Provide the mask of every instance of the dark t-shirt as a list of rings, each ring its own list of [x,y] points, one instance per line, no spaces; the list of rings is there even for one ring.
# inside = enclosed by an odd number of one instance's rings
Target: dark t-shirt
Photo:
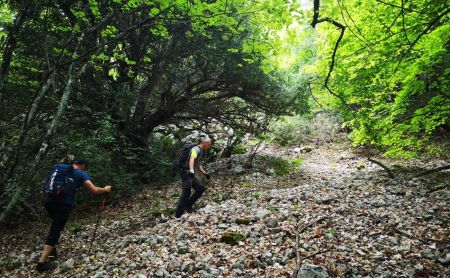
[[[64,194],[60,197],[56,198],[48,195],[47,202],[55,202],[67,204],[72,205],[74,205],[75,201],[75,195],[78,190],[85,181],[90,180],[90,178],[87,173],[81,170],[75,168],[69,178],[73,179],[73,180],[64,190]]]

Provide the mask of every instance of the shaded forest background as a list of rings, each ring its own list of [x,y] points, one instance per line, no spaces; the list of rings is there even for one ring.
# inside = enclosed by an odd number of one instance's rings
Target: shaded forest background
[[[376,148],[387,156],[403,158],[446,155],[449,149],[450,115],[450,45],[449,2],[404,0],[270,1],[219,0],[215,1],[142,1],[62,0],[58,1],[0,1],[0,190],[1,222],[18,215],[31,215],[42,199],[40,192],[48,170],[54,162],[82,156],[93,162],[89,172],[98,184],[113,183],[117,198],[128,197],[149,184],[174,178],[173,163],[185,139],[194,131],[201,131],[219,138],[215,154],[229,155],[240,144],[247,133],[261,140],[299,145],[305,130],[298,129],[320,112],[327,111],[323,122],[338,121],[354,144]]]

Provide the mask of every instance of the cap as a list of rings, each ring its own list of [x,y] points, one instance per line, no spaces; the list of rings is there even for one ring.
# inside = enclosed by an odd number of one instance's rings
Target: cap
[[[89,164],[89,160],[88,162],[87,160],[83,158],[79,158],[74,160],[73,160],[72,164],[86,165]]]

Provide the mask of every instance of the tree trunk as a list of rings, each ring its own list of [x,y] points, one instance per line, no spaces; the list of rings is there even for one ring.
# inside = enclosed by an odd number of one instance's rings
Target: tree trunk
[[[8,77],[9,70],[12,59],[13,54],[17,44],[17,37],[27,17],[30,10],[30,6],[26,4],[24,10],[15,18],[14,23],[12,27],[7,36],[2,56],[3,58],[0,68],[0,104],[2,103],[2,101]],[[0,105],[2,107],[4,105]]]
[[[0,177],[0,196],[3,191],[4,186],[8,181],[11,177],[17,164],[20,152],[26,137],[30,129],[30,125],[34,118],[39,107],[43,97],[48,91],[52,83],[51,77],[49,77],[40,91],[33,101],[30,107],[21,129],[20,134],[15,145],[11,146],[3,157],[0,162],[0,169],[2,173]]]
[[[23,191],[23,187],[32,184],[35,174],[39,169],[40,162],[46,154],[51,140],[55,132],[58,127],[62,117],[67,107],[69,100],[70,96],[72,93],[75,82],[84,72],[88,64],[86,64],[78,71],[75,70],[75,65],[73,62],[69,68],[68,79],[62,96],[59,103],[58,108],[43,140],[42,140],[40,148],[34,159],[31,163],[29,172],[24,175],[19,182],[19,186],[8,204],[2,212],[0,216],[0,222],[3,222],[6,218],[11,210],[15,207],[20,200]]]
[[[155,62],[154,67],[152,74],[148,80],[138,88],[135,104],[133,110],[129,123],[130,126],[137,126],[141,122],[145,115],[147,103],[161,75],[157,73],[161,71],[162,66],[159,62]]]

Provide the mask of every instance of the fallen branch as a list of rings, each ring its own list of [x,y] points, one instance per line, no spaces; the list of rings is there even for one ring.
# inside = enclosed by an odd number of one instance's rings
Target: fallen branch
[[[415,177],[420,177],[433,173],[441,171],[450,169],[450,165],[445,165],[447,166],[443,166],[429,170],[423,172],[416,175]]]
[[[450,188],[450,185],[446,184],[447,185],[440,186],[427,191],[426,193],[429,194],[443,189]]]
[[[380,162],[371,158],[368,158],[368,162],[369,161],[380,166],[381,167],[385,170],[386,170],[386,171],[391,179],[395,179],[395,177],[390,169],[386,166]]]
[[[383,223],[387,226],[382,228],[387,229],[389,229],[395,232],[411,239],[417,240],[427,245],[430,244],[430,241],[435,242],[440,242],[440,241],[432,239],[425,239],[421,238],[408,234],[408,233],[398,229],[392,224],[390,224],[371,213],[368,214],[382,223]]]
[[[400,230],[392,225],[388,224],[388,228],[398,233],[411,239],[419,240],[421,242],[428,245],[430,240],[426,239],[419,238],[411,235],[405,232]]]
[[[319,223],[328,218],[330,217],[328,216],[324,216],[304,226],[299,230],[298,231],[299,234],[306,230],[308,228],[315,224]]]
[[[26,208],[31,212],[32,216],[36,219],[41,219],[40,215],[31,205],[24,201],[22,203],[25,207]]]
[[[298,266],[300,262],[299,260],[300,256],[299,247],[299,235],[298,228],[295,235],[296,237],[295,253],[296,257],[296,265]]]
[[[301,259],[299,264],[297,264],[298,269],[297,271],[299,270],[304,260],[309,259],[316,256],[320,254],[326,253],[332,251],[334,248],[334,246],[331,246],[331,247],[324,250],[320,250],[314,253],[304,257]]]

